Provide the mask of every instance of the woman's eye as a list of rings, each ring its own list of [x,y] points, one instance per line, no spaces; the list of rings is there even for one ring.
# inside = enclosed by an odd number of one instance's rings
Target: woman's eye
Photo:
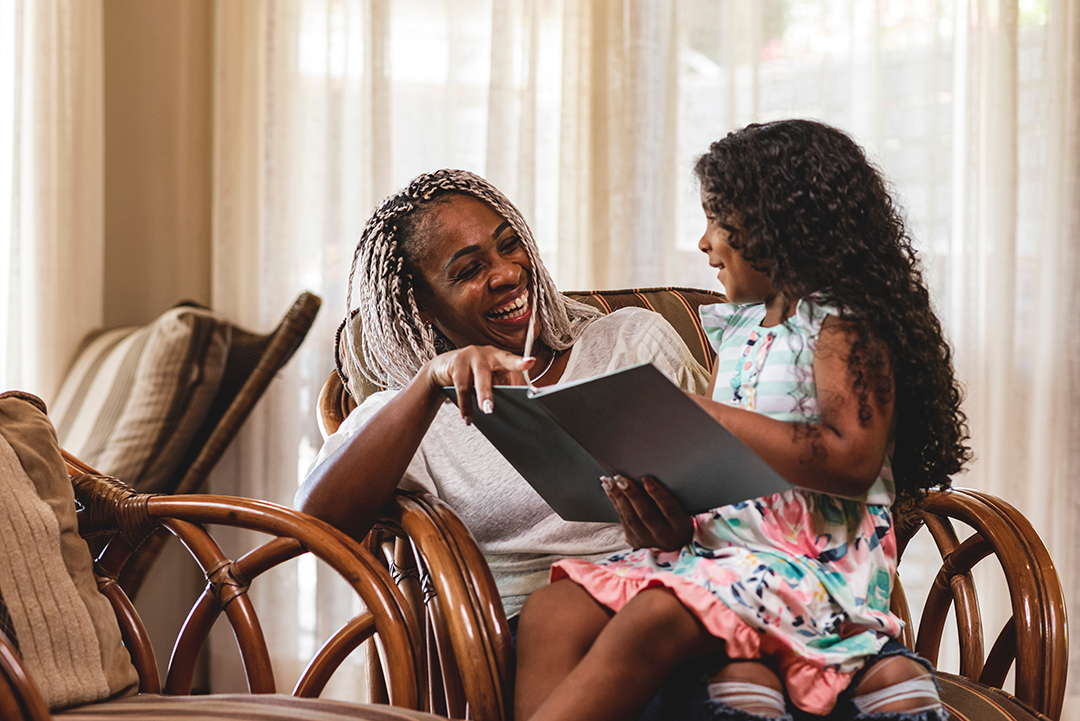
[[[521,245],[520,238],[515,235],[504,240],[501,246],[501,250],[505,253],[514,251]]]
[[[475,276],[479,269],[479,264],[470,264],[460,271],[454,276],[455,280],[466,280]]]

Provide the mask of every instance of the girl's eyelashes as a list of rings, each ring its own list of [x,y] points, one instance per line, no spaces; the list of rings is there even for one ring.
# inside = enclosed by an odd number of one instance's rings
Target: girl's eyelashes
[[[521,244],[519,236],[513,235],[504,240],[501,245],[501,252],[506,253],[517,250]]]

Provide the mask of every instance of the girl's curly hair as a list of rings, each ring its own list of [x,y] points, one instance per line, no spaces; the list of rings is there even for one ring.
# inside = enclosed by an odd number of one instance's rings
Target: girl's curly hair
[[[881,175],[850,136],[830,126],[807,120],[785,120],[766,124],[752,124],[717,141],[696,162],[694,171],[702,187],[703,203],[730,233],[729,243],[758,270],[767,274],[774,287],[791,302],[813,294],[821,303],[835,307],[851,329],[853,341],[849,365],[864,422],[870,418],[869,396],[872,392],[880,403],[895,397],[896,433],[892,467],[898,491],[910,495],[920,489],[944,485],[971,457],[960,389],[954,376],[950,350],[934,312],[910,236]]]

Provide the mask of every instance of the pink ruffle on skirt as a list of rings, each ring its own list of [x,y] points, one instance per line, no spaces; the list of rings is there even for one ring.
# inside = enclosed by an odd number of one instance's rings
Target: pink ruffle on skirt
[[[823,715],[829,713],[835,705],[837,697],[850,683],[854,673],[845,674],[819,666],[799,656],[777,636],[748,625],[721,600],[704,588],[672,573],[654,573],[646,577],[630,577],[618,574],[606,567],[582,560],[562,560],[552,567],[551,582],[566,577],[579,584],[599,602],[617,612],[639,593],[648,588],[661,586],[669,588],[685,606],[692,611],[711,634],[724,640],[726,654],[732,659],[755,659],[767,657],[775,663],[788,694],[797,707],[809,713]]]

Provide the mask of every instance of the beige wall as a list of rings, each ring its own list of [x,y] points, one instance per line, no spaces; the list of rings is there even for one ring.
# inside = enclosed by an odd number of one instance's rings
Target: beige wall
[[[104,0],[105,188],[105,277],[104,322],[106,326],[146,323],[179,300],[189,299],[210,305],[211,157],[211,55],[212,43],[211,0]],[[152,639],[161,673],[166,669],[172,643],[205,582],[197,566],[173,539],[158,559],[134,601]],[[207,688],[207,666],[202,662],[197,670],[196,688]]]
[[[210,0],[104,0],[105,187],[105,276],[104,321],[106,326],[144,323],[183,298],[210,304],[211,86],[212,19]]]

